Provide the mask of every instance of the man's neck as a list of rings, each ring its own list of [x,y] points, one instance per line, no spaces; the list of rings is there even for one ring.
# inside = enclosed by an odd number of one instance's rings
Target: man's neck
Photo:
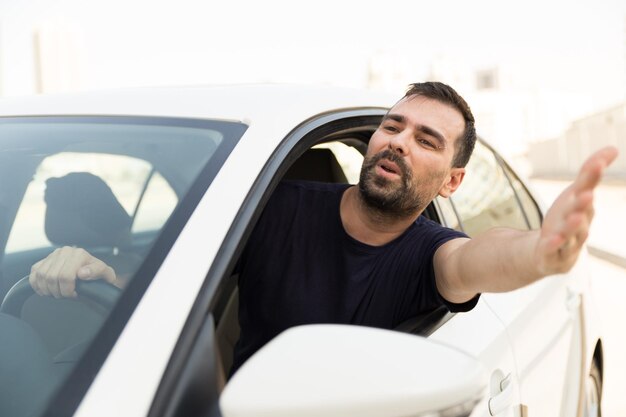
[[[358,186],[352,186],[345,191],[342,197],[340,207],[340,216],[345,231],[353,238],[365,244],[373,246],[381,246],[394,240],[407,230],[410,226],[418,217],[420,213],[413,214],[403,218],[399,218],[394,215],[389,215],[370,207],[363,201],[359,191]]]

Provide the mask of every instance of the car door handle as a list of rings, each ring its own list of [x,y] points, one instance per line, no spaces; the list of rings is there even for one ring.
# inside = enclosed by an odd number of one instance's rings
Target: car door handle
[[[514,394],[515,386],[514,379],[509,373],[505,378],[501,380],[499,384],[500,388],[500,392],[492,396],[489,400],[488,405],[489,411],[491,416],[496,416],[511,406],[513,402],[514,398]]]

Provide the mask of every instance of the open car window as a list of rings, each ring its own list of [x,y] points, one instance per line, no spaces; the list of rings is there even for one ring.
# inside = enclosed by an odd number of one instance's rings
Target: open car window
[[[126,314],[116,314],[116,320],[127,320],[138,298],[122,298],[127,305],[117,305],[125,287],[120,289],[102,282],[77,288],[78,299],[57,299],[34,294],[27,280],[31,267],[58,248],[67,246],[83,248],[115,269],[116,274],[131,282],[149,256],[153,265],[146,274],[155,272],[164,255],[151,255],[158,246],[160,254],[166,254],[179,229],[166,226],[172,222],[181,228],[190,212],[178,210],[194,189],[206,189],[245,129],[245,125],[233,122],[157,118],[113,117],[0,118],[0,297],[3,301],[0,317],[0,338],[9,343],[0,343],[0,416],[36,416],[44,411],[47,403],[67,380],[112,312],[121,309]],[[163,230],[171,234],[161,246]],[[105,337],[114,341],[117,335],[109,331]],[[152,276],[143,276],[144,290]],[[124,321],[113,326],[121,331]],[[90,383],[82,377],[79,383]]]

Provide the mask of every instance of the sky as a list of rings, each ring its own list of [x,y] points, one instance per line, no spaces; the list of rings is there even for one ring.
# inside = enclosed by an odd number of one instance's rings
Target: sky
[[[508,63],[525,68],[529,77],[544,74],[554,83],[564,85],[596,81],[604,89],[611,79],[624,83],[626,1],[618,0],[531,0],[523,2],[485,0],[467,1],[458,0],[426,1],[317,0],[313,2],[265,0],[181,0],[177,1],[149,0],[0,0],[0,22],[5,27],[13,27],[9,34],[25,35],[18,28],[55,27],[71,35],[84,67],[84,88],[93,88],[130,85],[215,83],[257,81],[322,82],[349,85],[361,84],[367,78],[366,67],[371,57],[389,54],[407,59],[428,62],[434,57],[446,55],[467,63]],[[4,44],[12,42],[5,35]]]
[[[312,2],[268,0],[105,0],[0,0],[0,95],[9,96],[34,94],[36,89],[33,59],[33,33],[38,32],[55,41],[45,50],[60,63],[54,74],[64,82],[57,83],[57,90],[91,90],[138,86],[276,82],[327,84],[360,88],[367,87],[373,69],[398,82],[383,83],[375,87],[401,94],[408,82],[429,79],[434,64],[450,69],[438,75],[464,93],[464,85],[457,80],[482,68],[506,68],[503,76],[511,89],[545,96],[549,109],[552,97],[572,98],[572,117],[599,111],[626,100],[626,0],[528,0],[523,2],[498,0],[410,0],[317,0]]]

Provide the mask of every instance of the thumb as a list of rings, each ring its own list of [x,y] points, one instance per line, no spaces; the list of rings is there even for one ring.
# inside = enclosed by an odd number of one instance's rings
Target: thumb
[[[97,259],[79,268],[77,272],[77,278],[84,280],[89,280],[102,279],[110,283],[114,283],[116,280],[116,275],[114,270],[109,266],[103,262]]]

